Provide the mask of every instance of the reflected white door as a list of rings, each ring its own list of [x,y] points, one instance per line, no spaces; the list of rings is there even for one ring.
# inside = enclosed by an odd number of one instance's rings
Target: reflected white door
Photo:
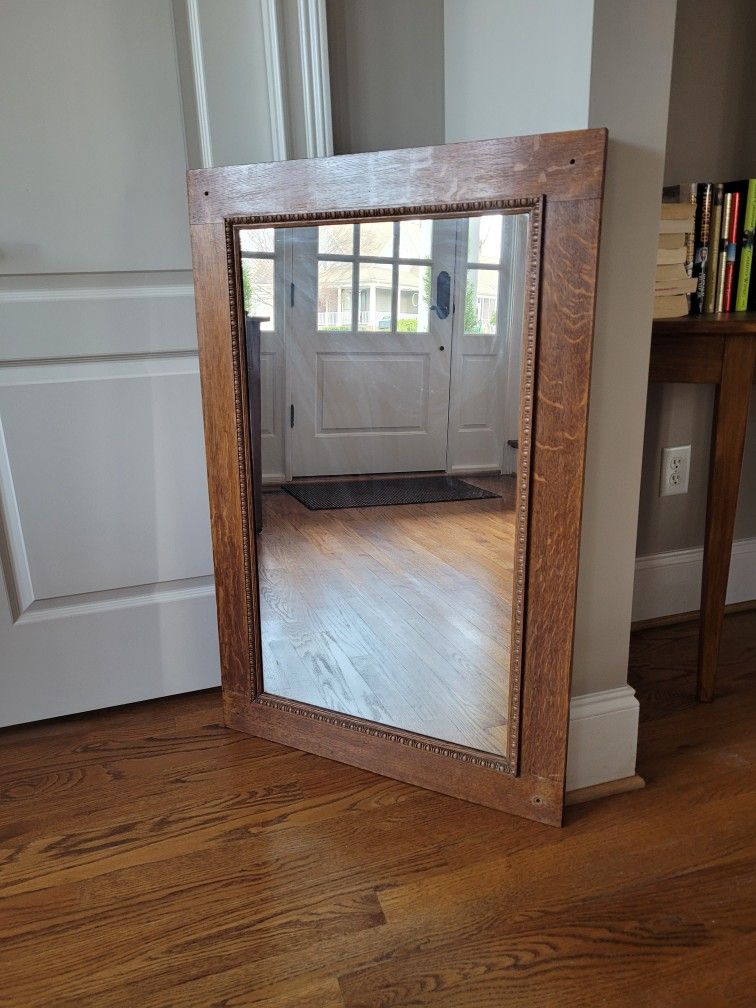
[[[457,221],[373,222],[294,230],[292,240],[294,282],[287,329],[290,405],[292,476],[304,476],[446,470],[451,348],[452,311],[442,319],[434,308],[439,274],[447,272],[453,291],[454,253]]]
[[[519,438],[521,352],[523,329],[525,259],[528,219],[526,214],[481,216],[460,221],[458,232],[454,327],[449,425],[449,472],[515,472],[517,455],[508,442]]]

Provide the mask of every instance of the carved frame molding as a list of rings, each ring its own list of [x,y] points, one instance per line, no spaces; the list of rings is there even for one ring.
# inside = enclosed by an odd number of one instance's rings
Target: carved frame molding
[[[537,328],[543,197],[497,200],[468,200],[453,204],[398,206],[284,214],[238,215],[225,219],[226,259],[231,320],[230,334],[233,365],[236,447],[241,493],[245,592],[250,679],[250,701],[288,713],[504,773],[516,775],[518,766],[527,553],[527,533]],[[525,213],[529,215],[526,266],[526,294],[524,306],[516,514],[507,729],[507,753],[505,757],[323,708],[264,692],[260,637],[259,588],[254,552],[252,460],[246,397],[246,363],[240,321],[243,316],[243,297],[238,232],[243,229],[270,227],[311,227],[328,222],[357,222],[368,219],[395,220],[405,217],[431,219],[481,216],[490,213]]]

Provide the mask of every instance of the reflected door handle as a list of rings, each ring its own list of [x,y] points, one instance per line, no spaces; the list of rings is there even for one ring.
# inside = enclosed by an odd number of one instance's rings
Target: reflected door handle
[[[432,305],[430,310],[436,313],[439,319],[447,319],[450,309],[450,299],[451,291],[450,276],[447,271],[440,271],[437,277],[436,292],[436,304]]]

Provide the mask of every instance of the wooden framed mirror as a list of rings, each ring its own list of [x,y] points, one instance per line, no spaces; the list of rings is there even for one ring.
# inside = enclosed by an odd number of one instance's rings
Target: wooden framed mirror
[[[230,727],[476,802],[558,825],[562,817],[589,382],[606,130],[585,131],[189,172],[189,196],[225,716]]]

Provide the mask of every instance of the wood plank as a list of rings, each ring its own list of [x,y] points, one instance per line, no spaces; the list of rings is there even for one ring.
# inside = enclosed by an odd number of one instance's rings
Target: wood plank
[[[713,700],[738,498],[754,371],[756,367],[756,337],[741,334],[728,336],[725,344],[721,380],[715,398],[702,579],[698,694],[701,701]]]
[[[654,333],[651,344],[649,376],[649,383],[702,383],[717,384],[721,380],[724,345],[724,337],[719,334],[709,336],[703,335],[662,335]]]
[[[190,209],[195,235],[198,321],[207,330],[200,342],[203,396],[210,418],[206,439],[217,577],[223,583],[218,592],[227,723],[237,728],[400,778],[558,825],[562,818],[567,730],[597,260],[607,134],[600,129],[335,158],[204,170],[188,174]],[[306,226],[329,220],[365,220],[377,216],[461,216],[495,210],[530,213],[518,468],[517,517],[514,542],[509,751],[507,759],[416,734],[262,693],[257,578],[251,511],[250,449],[243,347],[238,344],[242,298],[233,228],[243,219],[247,224]],[[221,304],[224,274],[227,304]],[[234,456],[239,472],[231,475]]]
[[[243,204],[255,205],[256,213],[285,215],[304,211],[318,213],[356,208],[434,205],[442,213],[446,204],[473,199],[501,199],[544,194],[552,200],[597,199],[602,193],[606,129],[594,129],[397,150],[343,155],[333,157],[197,170],[187,173],[191,224],[217,223],[239,212]]]
[[[552,1003],[571,1008],[602,1002],[620,1008],[674,1002],[716,1008],[749,1008],[756,977],[756,845],[752,825],[756,809],[756,678],[756,611],[726,618],[718,703],[701,707],[695,702],[696,630],[686,623],[633,635],[630,678],[642,703],[638,770],[649,782],[643,790],[567,809],[566,828],[558,831],[221,728],[218,690],[0,732],[0,953],[4,962],[2,1000],[9,1005],[54,1005],[58,1008],[167,1008],[216,1004],[301,1008],[380,1008],[410,1003],[436,1008],[537,1008]]]
[[[756,311],[745,312],[713,313],[698,315],[690,315],[677,318],[653,320],[652,333],[659,336],[688,335],[718,337],[725,335],[737,335],[756,334]]]

